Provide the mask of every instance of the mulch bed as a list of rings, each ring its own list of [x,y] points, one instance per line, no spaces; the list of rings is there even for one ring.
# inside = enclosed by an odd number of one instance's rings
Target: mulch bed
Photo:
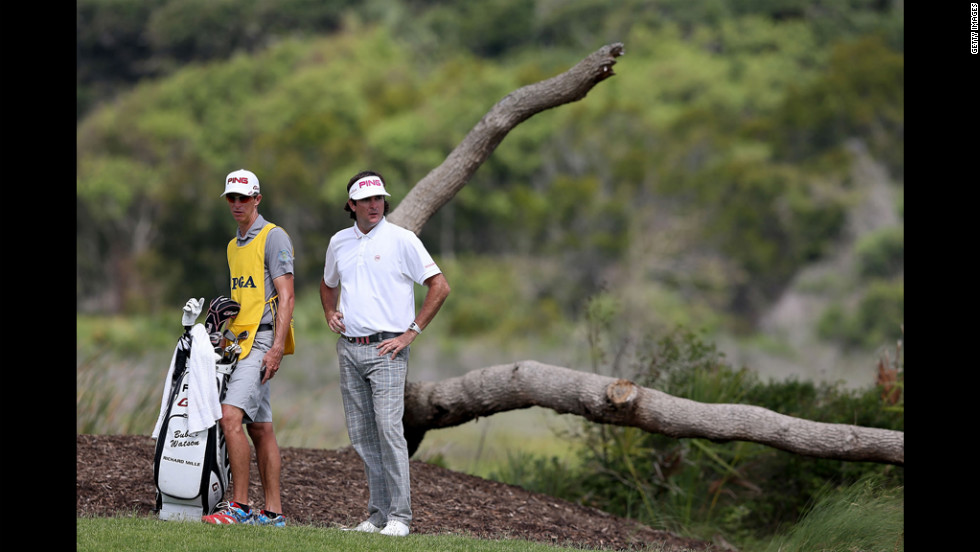
[[[413,521],[412,532],[416,534],[454,534],[490,539],[519,539],[597,550],[645,550],[669,552],[721,550],[708,542],[685,538],[591,508],[418,461],[411,461]],[[153,457],[155,441],[145,435],[77,435],[76,507],[78,516],[154,515],[155,487],[153,480]],[[362,462],[351,447],[335,450],[282,448],[282,500],[289,523],[327,527],[354,526],[366,516],[367,488]],[[261,489],[253,454],[249,501],[254,505],[262,507]]]

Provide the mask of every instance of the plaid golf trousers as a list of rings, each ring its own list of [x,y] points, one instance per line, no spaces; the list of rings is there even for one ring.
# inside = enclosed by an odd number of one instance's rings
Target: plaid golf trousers
[[[403,430],[404,394],[408,365],[409,347],[404,348],[393,361],[389,355],[379,356],[376,343],[366,344],[350,343],[341,337],[336,344],[340,368],[342,398],[349,437],[354,448],[364,462],[370,494],[368,508],[370,523],[382,528],[388,521],[395,520],[410,525],[412,517],[408,450]]]

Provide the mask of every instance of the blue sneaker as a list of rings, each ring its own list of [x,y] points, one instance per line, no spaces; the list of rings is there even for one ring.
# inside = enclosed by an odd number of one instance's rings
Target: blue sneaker
[[[256,524],[254,514],[250,509],[246,511],[247,506],[244,507],[236,502],[229,501],[219,503],[217,506],[218,511],[210,515],[202,516],[202,521],[206,523],[217,524],[245,524],[252,525]]]
[[[259,525],[282,527],[286,526],[286,519],[282,514],[278,514],[264,510],[260,510],[253,513],[254,524]]]

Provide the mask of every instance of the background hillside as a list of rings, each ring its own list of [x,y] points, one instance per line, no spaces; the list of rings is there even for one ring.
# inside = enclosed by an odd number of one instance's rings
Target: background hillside
[[[597,315],[621,337],[616,358],[624,363],[637,339],[681,325],[705,330],[735,361],[765,374],[868,383],[877,354],[900,338],[904,314],[904,3],[849,1],[519,1],[291,1],[86,0],[77,2],[77,173],[76,304],[78,317],[160,317],[171,325],[186,298],[227,294],[224,246],[234,230],[221,194],[221,181],[230,170],[249,167],[263,182],[263,214],[288,229],[297,250],[298,332],[322,332],[316,289],[329,236],[350,222],[342,208],[348,176],[368,166],[383,172],[391,184],[394,208],[410,187],[440,162],[487,110],[511,90],[562,72],[605,43],[624,42],[626,53],[615,66],[616,76],[596,87],[585,100],[537,115],[513,131],[458,196],[429,221],[421,234],[453,284],[453,296],[428,333],[474,349],[444,344],[438,354],[465,369],[521,356],[587,367],[583,331]]]

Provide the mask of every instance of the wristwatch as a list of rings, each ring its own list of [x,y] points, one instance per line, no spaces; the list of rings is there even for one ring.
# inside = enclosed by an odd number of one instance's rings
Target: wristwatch
[[[410,325],[408,329],[414,331],[418,334],[422,334],[422,330],[414,320]]]

